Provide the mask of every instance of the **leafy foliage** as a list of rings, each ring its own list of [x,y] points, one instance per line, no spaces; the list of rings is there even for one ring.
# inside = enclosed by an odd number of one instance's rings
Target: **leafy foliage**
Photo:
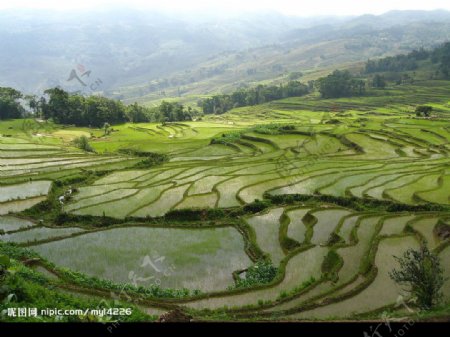
[[[317,81],[319,90],[323,98],[330,98],[349,97],[354,96],[361,95],[365,93],[365,81],[353,78],[349,71],[343,71],[335,70],[334,72],[326,77],[319,78]]]
[[[94,152],[93,148],[91,146],[87,137],[83,135],[83,136],[78,137],[73,140],[74,145],[80,149],[87,152]]]
[[[283,132],[295,130],[295,125],[287,124],[279,124],[271,123],[273,124],[268,124],[258,125],[253,128],[252,127],[252,131],[256,132],[256,133],[272,135],[282,134]]]
[[[3,280],[6,275],[7,271],[7,268],[10,267],[11,263],[9,257],[5,255],[0,255],[0,281]]]
[[[218,208],[198,209],[187,209],[176,209],[172,210],[165,214],[164,219],[172,221],[198,221],[223,219],[229,216],[226,211],[222,209]]]
[[[270,201],[266,200],[260,200],[256,199],[254,202],[247,204],[243,208],[245,212],[250,213],[256,213],[261,211],[267,208],[271,205]]]
[[[328,275],[329,275],[336,271],[336,270],[340,264],[341,260],[341,257],[334,250],[330,250],[325,257],[321,267],[322,271],[323,274]]]
[[[99,96],[91,96],[85,97],[81,95],[71,94],[59,88],[52,88],[44,92],[48,97],[42,97],[36,109],[44,119],[53,119],[56,123],[67,124],[73,124],[77,126],[86,126],[103,128],[106,136],[111,132],[110,125],[123,123],[129,121],[133,123],[144,122],[168,122],[192,120],[193,117],[199,115],[198,111],[190,107],[186,108],[182,105],[177,103],[172,103],[163,101],[158,107],[153,108],[149,108],[141,106],[136,103],[126,106],[122,102],[115,100]]]
[[[394,202],[389,200],[382,200],[365,198],[363,199],[355,197],[343,197],[328,195],[308,195],[304,194],[276,195],[272,195],[267,193],[263,196],[269,199],[272,204],[282,204],[286,203],[290,204],[296,202],[307,202],[314,203],[319,201],[322,202],[332,203],[342,207],[351,208],[359,211],[372,210],[381,210],[389,212],[400,212],[407,211],[411,212],[432,211],[445,211],[450,209],[448,206],[444,205],[428,203],[424,204],[412,205]],[[305,223],[307,216],[310,214],[306,214],[303,220]]]
[[[182,104],[163,101],[157,109],[151,111],[153,114],[153,116],[149,118],[159,122],[165,123],[167,122],[184,121],[188,121],[199,115],[199,113],[197,110],[193,110],[191,107],[185,108]]]
[[[275,277],[277,273],[277,268],[273,266],[271,262],[263,261],[259,261],[254,265],[248,268],[245,274],[245,278],[239,278],[236,283],[236,288],[243,288],[270,283]]]
[[[101,318],[97,316],[89,315],[76,315],[59,317],[53,316],[23,317],[9,317],[2,314],[1,321],[26,322],[58,321],[67,322],[107,321],[109,319],[125,321],[137,321],[148,320],[148,316],[144,314],[133,305],[122,303],[118,301],[112,301],[78,298],[72,296],[58,291],[48,284],[47,280],[39,274],[30,269],[23,266],[16,265],[16,272],[8,275],[3,286],[0,291],[0,299],[4,299],[0,304],[0,312],[5,312],[7,308],[30,307],[34,307],[39,310],[48,308],[69,309],[80,309],[84,312],[87,309],[107,309],[111,307],[123,308],[132,307],[131,315],[106,317]]]
[[[22,98],[22,94],[18,91],[12,88],[4,87],[0,87],[0,120],[5,119],[19,118],[23,117],[24,113],[24,109],[18,100]]]
[[[415,110],[416,115],[418,116],[422,116],[428,117],[431,113],[433,109],[433,107],[431,106],[421,105],[423,106],[417,106]]]
[[[448,42],[434,49],[429,51],[422,48],[418,50],[414,50],[407,54],[403,54],[390,57],[386,57],[378,60],[368,60],[365,67],[365,73],[388,72],[400,72],[416,70],[418,67],[418,61],[431,60],[433,63],[438,64],[438,71],[447,79],[450,75],[450,42]]]
[[[310,92],[308,86],[297,81],[291,81],[284,85],[276,86],[257,85],[257,87],[248,89],[240,89],[234,92],[230,95],[217,95],[210,98],[199,101],[198,104],[203,110],[204,114],[222,114],[233,108],[261,104],[275,100],[290,97],[297,97],[305,95]]]
[[[383,58],[379,60],[369,60],[366,64],[365,71],[366,73],[385,72],[397,72],[413,70],[417,69],[418,66],[416,61],[417,61],[416,54],[420,55],[424,54],[427,58],[428,53],[423,50],[416,53],[411,53],[407,55],[398,55],[396,56]]]
[[[408,249],[402,257],[395,257],[401,267],[397,270],[394,269],[389,275],[395,282],[402,284],[406,284],[410,287],[410,291],[417,299],[418,305],[424,309],[431,309],[440,299],[441,293],[440,291],[444,283],[443,270],[440,264],[439,257],[429,251],[427,247],[423,247],[419,250]]]
[[[445,78],[449,78],[450,76],[450,42],[448,42],[434,50],[431,57],[433,62],[439,64],[439,70]]]
[[[169,158],[166,154],[163,154],[151,152],[141,151],[133,149],[119,149],[118,152],[121,153],[132,156],[134,156],[144,158],[133,167],[138,168],[147,168],[155,166],[163,163],[167,161]]]
[[[79,126],[90,126],[101,127],[107,122],[114,124],[121,123],[126,121],[125,106],[119,101],[112,100],[101,96],[92,96],[86,97],[79,95],[72,95],[59,88],[48,89],[44,93],[49,96],[47,101],[44,97],[41,106],[41,113],[43,118],[48,119],[53,119],[56,123],[69,124],[73,124]]]
[[[330,245],[332,245],[340,243],[345,243],[345,240],[340,236],[337,233],[333,232],[330,235],[327,243]]]
[[[241,139],[242,135],[241,132],[230,132],[228,133],[224,133],[220,136],[211,139],[210,144],[218,144],[229,145],[237,142]]]

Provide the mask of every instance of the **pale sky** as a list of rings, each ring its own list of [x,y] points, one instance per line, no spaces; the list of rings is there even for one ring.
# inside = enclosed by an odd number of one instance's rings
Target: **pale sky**
[[[450,0],[370,0],[309,0],[305,1],[301,0],[157,0],[75,0],[0,0],[0,9],[13,8],[34,8],[63,10],[74,9],[88,9],[94,7],[104,7],[118,5],[135,8],[148,8],[166,11],[185,12],[208,11],[243,12],[262,10],[275,10],[287,15],[309,16],[320,15],[357,15],[369,13],[374,14],[380,14],[392,10],[421,10],[444,9],[450,10]]]

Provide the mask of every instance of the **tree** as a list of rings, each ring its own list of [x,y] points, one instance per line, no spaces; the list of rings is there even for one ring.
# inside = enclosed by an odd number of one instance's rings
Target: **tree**
[[[384,76],[377,74],[373,77],[372,82],[372,87],[375,88],[385,88],[386,84],[386,82]]]
[[[159,109],[161,117],[160,117],[162,122],[171,122],[174,120],[173,115],[173,106],[171,103],[164,101],[163,100],[159,107]]]
[[[46,120],[51,118],[57,123],[66,123],[65,116],[68,116],[69,100],[69,94],[63,90],[57,87],[55,88],[44,90],[44,94],[48,95],[49,97],[48,101],[43,105],[42,110],[43,116]]]
[[[48,119],[52,118],[56,123],[67,124],[74,124],[78,126],[87,126],[102,127],[106,121],[113,124],[127,122],[126,109],[122,102],[98,96],[92,96],[86,97],[79,95],[70,94],[59,88],[48,89],[44,92],[48,97],[48,101],[44,99],[41,104],[42,114],[43,118]]]
[[[440,264],[439,257],[429,251],[427,247],[423,247],[419,250],[408,249],[402,257],[393,257],[399,262],[400,270],[394,270],[389,273],[391,279],[400,284],[405,284],[409,286],[409,291],[417,298],[417,302],[420,307],[424,309],[430,309],[438,302],[440,295],[440,290],[444,283],[443,270]]]
[[[111,125],[109,123],[105,122],[103,126],[104,134],[104,136],[108,135],[111,131],[110,132]]]
[[[438,68],[440,73],[446,78],[450,77],[450,42],[447,42],[433,51],[431,56],[432,62],[437,63],[439,64]]]
[[[323,98],[330,98],[349,97],[364,94],[365,90],[365,81],[353,78],[349,71],[343,71],[335,70],[333,73],[325,77],[319,78],[317,81],[319,90]]]
[[[423,106],[417,106],[415,112],[417,117],[418,116],[422,116],[429,117],[433,109],[433,107],[431,106],[421,105]]]
[[[19,101],[22,97],[22,93],[12,88],[6,87],[0,87],[0,120],[3,119],[19,118],[23,117],[24,110]]]
[[[175,104],[173,108],[173,119],[176,121],[184,121],[185,119],[185,115],[184,106],[180,104]]]
[[[36,95],[27,95],[24,97],[27,102],[28,105],[35,115],[37,115],[39,108],[39,101]]]
[[[398,72],[415,70],[418,66],[416,61],[423,59],[422,52],[416,51],[406,55],[403,54],[390,57],[386,57],[378,60],[368,60],[365,67],[365,73],[388,72]],[[425,52],[427,57],[429,55]]]
[[[127,109],[126,114],[129,121],[133,123],[147,122],[151,121],[148,115],[148,109],[144,108],[145,107],[138,105],[135,101],[135,103],[127,107]]]

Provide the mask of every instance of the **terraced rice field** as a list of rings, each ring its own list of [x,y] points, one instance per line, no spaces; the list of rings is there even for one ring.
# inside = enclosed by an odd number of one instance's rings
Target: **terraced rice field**
[[[0,219],[0,230],[1,230],[7,233],[8,232],[14,231],[35,226],[35,224],[29,221],[28,221],[11,216],[1,216]]]
[[[293,318],[298,319],[307,318],[313,318],[326,319],[347,317],[359,313],[366,312],[384,307],[385,305],[396,303],[398,296],[403,293],[396,283],[391,280],[388,273],[397,264],[392,256],[401,256],[403,252],[410,248],[417,248],[418,244],[413,238],[407,237],[405,238],[393,238],[382,240],[379,247],[375,262],[378,267],[378,272],[374,281],[360,293],[346,300],[338,302],[334,304],[323,306],[313,310],[287,316],[287,318]]]
[[[401,291],[387,274],[398,265],[393,256],[424,243],[438,254],[448,276],[449,259],[448,238],[437,233],[437,225],[448,224],[450,216],[450,165],[449,88],[439,81],[429,81],[426,95],[411,98],[411,103],[400,100],[396,91],[387,96],[334,100],[322,100],[316,97],[283,100],[262,106],[235,109],[223,115],[205,116],[202,121],[164,124],[149,123],[117,125],[109,136],[100,130],[35,124],[33,131],[24,129],[21,121],[1,121],[0,127],[0,245],[11,242],[41,255],[40,269],[69,286],[105,291],[103,283],[70,278],[66,269],[104,280],[115,289],[125,282],[138,292],[155,286],[165,290],[189,289],[189,295],[145,294],[156,307],[180,307],[199,319],[214,320],[218,317],[231,320],[312,320],[351,319],[394,304]],[[240,279],[245,278],[249,267],[262,260],[272,264],[276,274],[270,282],[242,286]],[[410,104],[426,104],[431,96],[438,105],[437,118],[415,118]],[[79,135],[87,136],[96,153],[87,153],[73,147],[72,140]],[[167,155],[162,163],[153,166],[144,161],[147,152]],[[450,303],[450,286],[446,280],[443,301]],[[399,91],[413,89],[413,84],[394,89]]]
[[[207,291],[225,290],[228,286],[233,284],[232,272],[238,270],[243,269],[251,265],[251,261],[244,252],[244,239],[234,228],[201,229],[197,230],[184,229],[129,227],[96,232],[39,245],[32,248],[54,263],[94,276],[118,282],[130,283],[144,286],[159,283],[162,287],[179,289],[186,288]]]
[[[123,184],[137,182],[133,187],[139,189],[154,185],[173,183],[172,187],[158,198],[148,195],[148,204],[134,215],[141,216],[161,216],[172,209],[184,207],[202,207],[205,200],[208,207],[218,207],[223,208],[234,207],[263,198],[266,191],[272,194],[312,194],[317,193],[336,196],[351,196],[393,200],[403,203],[415,204],[432,197],[432,192],[445,184],[447,178],[440,173],[449,163],[443,149],[439,149],[440,154],[429,152],[437,144],[422,142],[407,143],[401,130],[387,127],[388,123],[384,121],[378,126],[384,130],[381,136],[374,130],[368,135],[357,133],[342,134],[342,126],[333,137],[333,129],[327,130],[327,134],[316,133],[311,136],[303,134],[288,134],[268,135],[251,131],[242,133],[241,140],[225,147],[227,151],[215,147],[222,144],[206,145],[192,152],[188,151],[172,155],[170,162],[156,169],[133,171],[115,172],[94,182],[92,186]],[[183,192],[184,198],[215,192],[215,196],[191,198],[185,202],[172,196]],[[100,205],[109,202],[108,193],[104,192],[104,196],[93,200],[93,205]],[[99,215],[96,206],[84,210],[83,214]],[[130,194],[127,198],[133,203],[143,194]],[[75,197],[73,210],[81,208],[79,198]],[[437,202],[448,204],[448,200],[444,199]],[[353,143],[360,150],[354,152]],[[203,151],[201,159],[196,155]],[[177,160],[177,156],[183,156],[182,160]],[[429,173],[420,175],[421,170]],[[200,134],[195,134],[193,138],[198,138]],[[411,149],[403,151],[406,146]],[[188,189],[186,194],[183,185]],[[417,158],[417,153],[423,154]],[[196,154],[191,156],[186,153]]]
[[[320,277],[320,266],[326,252],[326,248],[316,247],[298,254],[289,260],[286,267],[285,277],[281,283],[269,288],[261,290],[251,291],[247,293],[236,295],[232,295],[201,300],[189,303],[186,306],[190,308],[199,309],[203,308],[216,309],[227,307],[236,309],[240,307],[244,307],[250,305],[257,305],[259,301],[274,301],[279,297],[281,292],[294,289],[312,277]]]
[[[55,238],[68,236],[72,234],[82,232],[83,230],[79,228],[56,228],[40,227],[36,227],[24,231],[20,231],[9,234],[5,234],[0,236],[0,240],[7,242],[12,242],[25,244]]]
[[[311,210],[307,208],[302,208],[287,212],[287,216],[288,216],[290,221],[288,228],[287,236],[301,243],[305,241],[306,235],[307,227],[303,221],[303,217]]]
[[[9,186],[0,187],[0,203],[19,199],[24,199],[47,195],[51,186],[52,181],[34,181],[31,182]]]
[[[259,246],[267,253],[268,253],[272,261],[277,264],[283,259],[285,255],[282,250],[279,244],[278,238],[279,236],[280,218],[284,210],[283,208],[279,208],[270,211],[266,214],[261,215],[252,217],[246,220],[248,224],[252,227],[256,235],[256,241]]]
[[[327,209],[309,213],[317,219],[317,221],[314,225],[314,233],[311,239],[311,243],[319,245],[320,244],[325,244],[328,240],[331,233],[337,228],[338,222],[342,217],[350,214],[350,211],[343,209]]]

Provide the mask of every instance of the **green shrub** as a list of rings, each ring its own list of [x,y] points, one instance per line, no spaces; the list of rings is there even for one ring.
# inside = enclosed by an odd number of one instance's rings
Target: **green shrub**
[[[57,214],[54,220],[55,225],[60,226],[70,224],[87,224],[93,227],[106,227],[117,224],[123,223],[125,220],[118,219],[110,217],[105,216],[101,216],[79,215],[62,212],[62,213]]]
[[[251,131],[255,132],[255,133],[271,135],[277,135],[287,131],[291,131],[296,129],[295,125],[287,124],[265,124],[263,125],[258,125],[252,128]]]
[[[84,151],[89,152],[94,152],[93,148],[91,146],[87,137],[83,135],[83,136],[78,137],[73,140],[73,144],[78,148]]]
[[[270,201],[266,200],[261,200],[257,199],[253,202],[248,204],[243,207],[244,212],[249,213],[257,213],[267,208],[271,205]]]
[[[273,266],[271,262],[263,261],[259,261],[254,265],[248,268],[246,272],[245,277],[237,280],[236,284],[236,288],[245,288],[257,285],[261,285],[270,283],[274,279],[277,274],[278,270],[277,268]]]
[[[339,267],[341,263],[342,258],[333,250],[330,250],[325,257],[323,262],[321,268],[323,274],[330,277],[331,276],[336,272]]]
[[[302,221],[306,226],[310,226],[314,224],[317,220],[312,214],[308,213],[306,213],[302,219]]]
[[[291,204],[296,202],[313,203],[319,202],[332,203],[339,206],[347,208],[351,208],[357,211],[375,211],[373,210],[392,212],[420,212],[433,211],[440,212],[449,211],[450,207],[447,205],[428,203],[424,204],[413,205],[398,203],[388,200],[384,200],[364,198],[363,199],[355,197],[344,197],[328,195],[306,195],[302,194],[282,195],[270,195],[269,193],[265,193],[263,197],[269,199],[271,203],[276,205],[285,204]]]
[[[310,286],[316,282],[316,281],[315,277],[311,276],[310,278],[302,283],[301,288],[304,289]]]
[[[332,245],[340,243],[345,243],[345,240],[336,233],[334,232],[333,231],[330,235],[330,236],[327,243],[328,245]]]
[[[421,106],[417,106],[415,110],[416,115],[419,116],[423,116],[427,117],[430,116],[431,112],[432,112],[433,108],[432,106],[423,105]]]
[[[160,164],[166,160],[160,158],[148,157],[147,157],[134,165],[133,167],[138,169],[149,168]]]
[[[79,174],[77,175],[76,175],[68,177],[55,180],[54,183],[56,185],[59,187],[66,185],[81,183],[87,180],[88,176],[89,175],[83,174]]]
[[[4,255],[0,255],[0,281],[3,280],[6,275],[7,271],[11,264],[10,258],[8,256]]]
[[[400,265],[398,270],[394,269],[389,274],[391,278],[396,282],[403,285],[408,285],[411,293],[416,297],[419,307],[426,310],[430,309],[442,299],[442,294],[441,289],[445,281],[443,269],[440,264],[440,260],[438,256],[430,252],[426,246],[418,250],[408,249],[402,257],[394,257]]]
[[[131,315],[123,316],[116,316],[111,319],[115,320],[119,319],[122,321],[141,321],[148,320],[148,316],[144,314],[132,304],[128,303],[126,304],[116,301],[112,301],[105,300],[100,303],[98,299],[77,297],[59,291],[49,284],[48,280],[45,277],[31,269],[20,264],[14,264],[14,273],[9,273],[2,283],[0,290],[0,311],[5,311],[11,307],[33,307],[38,308],[81,309],[84,311],[88,308],[108,308],[112,306],[120,308],[132,307]],[[91,315],[84,316],[66,316],[59,318],[52,316],[30,317],[9,317],[6,315],[2,315],[2,321],[18,323],[19,322],[46,322],[48,321],[69,322],[98,321],[100,319]]]
[[[155,166],[163,163],[168,161],[169,157],[165,154],[150,152],[143,151],[132,149],[119,149],[118,152],[125,155],[130,156],[138,157],[143,159],[134,165],[134,168],[147,168]]]
[[[212,144],[214,140],[215,143],[232,143],[240,139],[241,137],[241,132],[227,132],[229,133],[224,133],[219,137],[213,138],[211,141]]]
[[[343,123],[339,120],[337,119],[331,119],[327,121],[326,120],[325,124],[332,124],[334,125],[341,124]]]
[[[281,246],[285,249],[289,251],[293,250],[299,247],[300,247],[300,243],[297,241],[288,237],[283,237],[281,244]]]
[[[182,209],[172,210],[165,214],[164,218],[167,220],[190,221],[200,221],[210,219],[208,220],[222,219],[228,216],[224,210],[217,208],[209,209],[211,208],[205,209],[192,209],[188,208],[186,209]]]
[[[286,298],[288,295],[289,294],[285,291],[282,291],[279,296],[280,299]]]

